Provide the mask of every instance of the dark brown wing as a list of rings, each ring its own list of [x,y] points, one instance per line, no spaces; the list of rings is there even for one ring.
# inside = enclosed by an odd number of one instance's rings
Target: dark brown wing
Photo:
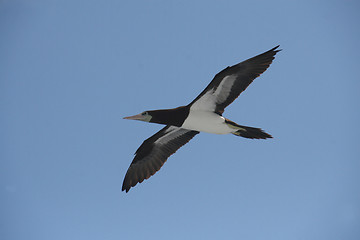
[[[177,151],[181,147],[191,140],[199,132],[168,125],[152,136],[143,142],[141,146],[137,150],[134,158],[127,172],[123,183],[122,190],[128,192],[130,188],[135,186],[137,183],[141,183],[145,179],[147,179],[153,175],[161,168],[168,158],[171,155]]]
[[[209,111],[213,111],[219,114],[223,113],[225,108],[235,100],[252,82],[252,81],[266,70],[272,62],[276,53],[281,50],[276,50],[279,46],[273,47],[273,49],[230,67],[228,67],[217,74],[207,87],[190,103],[192,109]]]

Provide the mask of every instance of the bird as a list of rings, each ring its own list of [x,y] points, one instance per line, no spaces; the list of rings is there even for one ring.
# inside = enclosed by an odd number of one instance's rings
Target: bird
[[[213,79],[203,91],[188,105],[170,109],[149,110],[133,116],[125,117],[123,119],[136,120],[165,125],[162,129],[149,138],[144,141],[136,151],[134,158],[127,171],[122,186],[122,190],[127,192],[138,183],[140,183],[154,175],[163,165],[171,155],[188,142],[196,135],[202,132],[217,134],[232,134],[236,136],[253,139],[263,139],[272,138],[272,136],[259,128],[244,126],[238,124],[222,116],[225,108],[230,104],[261,74],[269,67],[278,51],[279,45],[270,50],[232,66],[230,66],[217,73]]]

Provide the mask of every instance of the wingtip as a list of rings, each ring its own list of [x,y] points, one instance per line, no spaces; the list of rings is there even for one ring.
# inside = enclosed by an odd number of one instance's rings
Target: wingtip
[[[126,177],[125,178],[123,182],[122,189],[122,191],[125,191],[127,193],[130,189],[132,187],[131,184],[129,184]]]
[[[131,187],[124,187],[123,185],[122,190],[123,191],[125,191],[125,193],[129,192],[130,188]]]
[[[281,49],[277,49],[281,46],[279,45],[276,46],[269,51],[271,51],[278,52],[283,50]]]

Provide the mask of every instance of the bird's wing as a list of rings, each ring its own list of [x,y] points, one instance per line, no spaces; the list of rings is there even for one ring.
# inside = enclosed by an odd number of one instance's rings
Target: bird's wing
[[[195,135],[199,133],[198,131],[193,131],[173,126],[168,125],[152,136],[143,142],[141,146],[137,150],[134,158],[127,172],[123,183],[122,190],[128,192],[130,188],[135,186],[137,183],[141,183],[145,179],[147,179],[153,175],[161,168],[168,158],[171,155],[177,151],[181,147],[191,140]]]
[[[213,80],[209,84],[189,105],[191,105],[191,109],[196,110],[213,111],[221,115],[226,107],[234,101],[252,82],[252,81],[266,70],[272,62],[276,53],[281,50],[275,50],[280,46],[277,46],[266,52],[249,59],[233,66],[227,68],[216,74]]]

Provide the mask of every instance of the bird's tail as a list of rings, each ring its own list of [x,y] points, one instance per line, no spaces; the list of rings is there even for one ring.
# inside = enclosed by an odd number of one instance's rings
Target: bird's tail
[[[257,139],[262,139],[271,138],[273,137],[269,134],[265,132],[261,129],[260,128],[256,128],[244,126],[240,126],[241,128],[235,132],[233,134],[237,136],[241,136],[246,138]]]
[[[263,131],[262,129],[258,128],[251,127],[239,125],[227,119],[226,120],[225,122],[232,128],[236,129],[236,131],[231,134],[233,134],[237,136],[239,136],[252,139],[262,139],[271,138],[273,137],[269,134]]]

